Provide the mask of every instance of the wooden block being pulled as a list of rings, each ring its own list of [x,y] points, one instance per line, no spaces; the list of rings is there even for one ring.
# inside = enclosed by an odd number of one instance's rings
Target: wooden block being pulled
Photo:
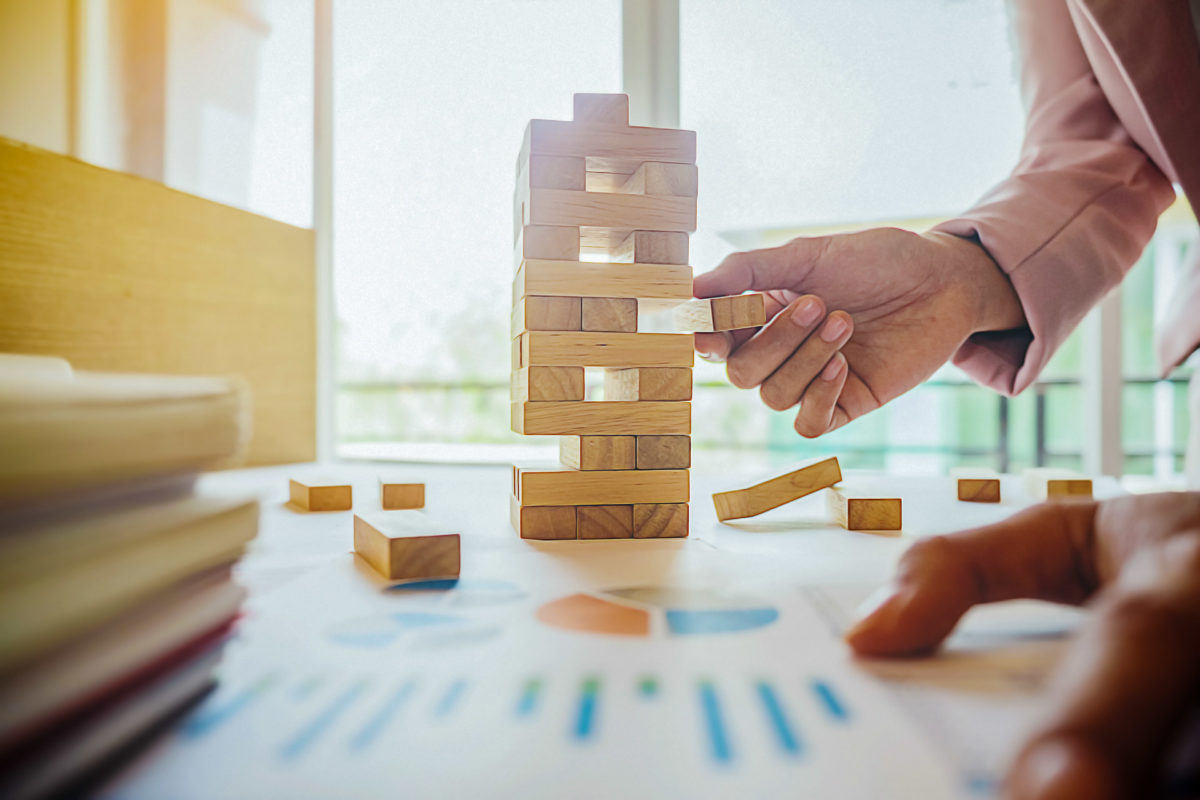
[[[625,230],[646,229],[666,231],[687,232],[696,230],[696,197],[684,197],[583,191],[581,185],[580,190],[530,187],[525,203],[523,223],[527,225],[580,226]]]
[[[510,520],[513,527],[522,539],[539,540],[572,540],[577,538],[577,527],[576,506],[521,506],[515,495],[510,495]]]
[[[522,298],[515,302],[511,318],[511,335],[515,337],[526,331],[580,331],[582,327],[582,298],[559,296],[537,296],[531,295]]]
[[[827,492],[827,504],[831,515],[835,522],[848,530],[861,531],[899,531],[902,526],[902,502],[900,498],[888,498],[859,496],[841,487],[830,487]]]
[[[575,93],[573,97],[573,121],[578,122],[593,122],[617,125],[628,125],[629,119],[629,99],[627,94]]]
[[[645,162],[626,180],[621,188],[622,192],[639,194],[669,196],[696,197],[698,193],[698,171],[695,165],[652,162]]]
[[[956,477],[957,497],[958,501],[973,502],[998,503],[1001,499],[1001,485],[1000,478],[982,475],[964,475]]]
[[[397,479],[380,477],[379,481],[381,507],[386,510],[411,509],[420,509],[425,507],[425,484],[417,482],[402,482]]]
[[[713,500],[718,519],[722,521],[752,517],[835,484],[842,479],[839,463],[836,456],[813,461],[785,474],[743,489],[729,491],[713,494]]]
[[[636,468],[640,470],[669,469],[688,469],[691,465],[691,437],[686,435],[638,435],[636,439]]]
[[[660,504],[634,504],[633,509],[633,537],[638,539],[655,538],[687,538],[689,531],[689,506],[685,503],[678,503]]]
[[[638,300],[630,298],[585,297],[581,299],[581,330],[596,332],[619,332],[636,333],[638,329]]]
[[[692,399],[693,381],[692,369],[688,367],[643,367],[645,368],[606,369],[604,376],[604,399],[611,401],[684,401]]]
[[[522,364],[527,366],[640,367],[691,367],[694,362],[693,338],[683,333],[610,333],[533,331],[522,334]]]
[[[617,261],[624,262],[660,264],[685,265],[689,263],[689,238],[686,232],[648,231],[634,230],[615,247],[610,250],[610,257]]]
[[[436,524],[419,511],[391,511],[372,514],[354,516],[354,550],[380,574],[390,580],[457,578],[460,571],[460,535]]]
[[[628,470],[636,468],[636,437],[631,435],[582,435],[578,436],[561,436],[560,441],[560,463],[579,470]]]
[[[580,253],[580,234],[577,226],[560,226],[524,225],[521,230],[515,252],[515,259],[518,266],[526,259],[577,261]]]
[[[579,539],[609,539],[632,538],[634,532],[633,505],[582,505],[577,507],[577,527]]]
[[[529,435],[567,435],[590,434],[602,435],[673,434],[687,434],[691,432],[691,404],[687,402],[661,402],[651,403],[633,402],[587,401],[583,402],[516,402],[511,404],[511,425],[514,432]]]
[[[510,382],[510,400],[514,402],[544,402],[583,401],[585,389],[585,373],[583,367],[561,367],[533,366],[513,370]]]
[[[518,270],[513,287],[514,301],[526,295],[588,296],[658,299],[680,301],[692,298],[692,269],[685,264],[640,264],[581,262],[562,260],[526,260]]]
[[[352,489],[351,485],[327,479],[289,479],[290,501],[306,511],[333,511],[348,510],[352,508]]]
[[[760,326],[766,323],[765,296],[761,293],[751,293],[739,295],[700,299],[678,305],[673,311],[676,330],[694,332],[707,332],[733,330]]]
[[[1091,479],[1071,470],[1054,468],[1032,468],[1025,471],[1024,478],[1026,489],[1031,496],[1037,499],[1090,499],[1093,495],[1093,483]]]
[[[687,470],[660,470],[582,471],[565,468],[543,467],[522,467],[517,470],[517,496],[522,506],[575,505],[654,503],[687,503],[689,496],[689,474]]]

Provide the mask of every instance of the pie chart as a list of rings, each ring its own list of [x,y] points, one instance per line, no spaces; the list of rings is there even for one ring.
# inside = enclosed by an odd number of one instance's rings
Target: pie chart
[[[764,627],[774,622],[780,615],[775,607],[756,598],[703,589],[646,586],[573,594],[556,599],[541,606],[535,615],[539,621],[552,627],[582,633],[638,637],[716,635],[741,633]]]

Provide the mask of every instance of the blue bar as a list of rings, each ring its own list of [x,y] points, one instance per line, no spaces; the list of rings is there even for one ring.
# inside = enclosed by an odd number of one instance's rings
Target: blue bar
[[[435,716],[440,717],[448,715],[454,708],[466,687],[466,680],[459,679],[449,687],[446,693],[442,698],[435,710]]]
[[[832,718],[839,722],[847,722],[850,717],[849,711],[830,684],[820,680],[814,680],[811,687],[826,711]]]
[[[539,696],[543,683],[540,678],[534,678],[527,681],[524,688],[517,705],[516,712],[518,716],[525,717],[530,716],[536,709]]]
[[[307,679],[294,690],[293,694],[296,699],[302,700],[306,699],[314,693],[324,682],[326,676],[320,675],[316,675]]]
[[[779,698],[771,685],[764,681],[758,681],[757,690],[780,745],[784,751],[793,756],[798,756],[802,749],[798,738],[795,733]]]
[[[393,716],[406,701],[415,688],[415,681],[410,680],[396,691],[384,704],[379,710],[353,738],[350,743],[350,748],[355,751],[362,751],[372,744]]]
[[[204,736],[222,723],[233,717],[276,683],[277,676],[273,674],[261,678],[235,695],[230,701],[221,706],[202,710],[190,719],[182,728],[182,734],[188,738],[198,738]]]
[[[701,704],[707,729],[710,746],[711,754],[716,761],[723,763],[729,763],[733,757],[732,749],[728,738],[715,688],[710,681],[702,681],[699,686]]]
[[[600,682],[598,678],[589,678],[582,683],[581,693],[574,731],[574,735],[577,740],[584,741],[591,737],[595,731],[595,720],[598,715],[598,697],[600,689]]]
[[[298,732],[295,737],[285,744],[281,751],[281,757],[290,760],[300,756],[329,727],[335,722],[338,718],[358,697],[366,687],[367,683],[364,679],[353,685],[335,699],[305,727]]]

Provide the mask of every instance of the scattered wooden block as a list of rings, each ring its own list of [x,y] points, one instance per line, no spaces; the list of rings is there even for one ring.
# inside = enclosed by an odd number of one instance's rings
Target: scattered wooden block
[[[636,468],[640,470],[671,469],[690,469],[690,435],[638,435],[636,439]]]
[[[696,135],[694,131],[586,122],[571,122],[535,119],[530,121],[525,133],[521,158],[534,154],[577,156],[586,157],[588,171],[633,173],[638,165],[646,161],[695,164],[696,156]]]
[[[395,511],[354,517],[354,550],[380,574],[390,580],[457,578],[460,571],[460,535],[438,526],[419,511]]]
[[[582,302],[582,321],[581,330],[597,332],[619,332],[636,333],[638,329],[638,300],[630,298],[583,297]]]
[[[687,538],[689,531],[689,509],[687,503],[678,503],[664,504],[633,504],[633,537],[638,539],[655,538]]]
[[[691,432],[691,404],[687,402],[670,403],[666,402],[647,403],[633,402],[588,401],[584,402],[516,402],[511,404],[511,425],[514,432],[529,435],[567,435],[590,434],[602,435],[639,434],[687,434]]]
[[[290,501],[308,512],[350,510],[352,506],[352,487],[348,484],[339,483],[326,479],[289,479]]]
[[[533,366],[513,370],[510,381],[510,399],[514,402],[526,402],[583,401],[585,389],[585,373],[583,367],[557,367]]]
[[[975,502],[998,503],[1001,499],[1001,489],[999,477],[967,476],[956,478],[958,501]]]
[[[581,470],[628,470],[636,468],[636,437],[631,435],[583,435],[579,436],[561,436],[560,441],[560,463]]]
[[[539,540],[572,540],[577,538],[577,525],[576,508],[572,506],[521,506],[515,496],[510,496],[510,519],[513,527],[522,539]]]
[[[885,498],[853,496],[841,487],[830,487],[827,492],[828,507],[836,523],[849,530],[860,531],[896,531],[902,528],[902,502],[900,498]]]
[[[573,97],[573,121],[578,122],[596,122],[617,125],[628,125],[629,119],[629,99],[627,94],[575,93]]]
[[[835,456],[813,461],[783,475],[743,489],[729,491],[713,494],[713,500],[719,520],[724,521],[755,516],[782,505],[834,485],[842,479],[839,462]]]
[[[611,401],[684,401],[692,399],[693,381],[692,369],[687,367],[648,367],[644,368],[606,369],[604,376],[604,399]]]
[[[645,162],[627,179],[620,190],[626,193],[666,196],[696,197],[698,193],[698,172],[695,165],[652,162]]]
[[[582,327],[582,298],[559,296],[537,296],[529,295],[515,302],[511,318],[511,334],[515,337],[526,331],[580,331]]]
[[[526,225],[521,227],[519,237],[515,251],[515,258],[518,266],[525,259],[578,261],[580,251],[580,234],[577,226],[558,226]]]
[[[713,298],[699,299],[678,305],[674,310],[674,319],[677,330],[692,332],[706,332],[732,330],[761,326],[766,323],[765,296],[761,293],[746,294]]]
[[[624,230],[643,229],[690,232],[696,229],[696,197],[684,197],[583,191],[582,180],[579,190],[531,187],[523,204],[523,223],[527,225],[581,226]]]
[[[379,478],[381,507],[386,510],[420,509],[425,507],[425,483],[401,482],[393,479]]]
[[[615,247],[610,250],[611,257],[616,261],[625,261],[637,263],[684,265],[689,264],[689,238],[687,233],[634,230]]]
[[[1054,468],[1031,468],[1024,472],[1025,485],[1029,494],[1037,499],[1087,499],[1093,497],[1093,483],[1091,479],[1071,470]]]
[[[529,160],[529,187],[581,191],[585,189],[586,164],[584,158],[544,155],[532,155]]]
[[[693,338],[683,333],[610,333],[531,331],[522,334],[522,363],[527,366],[640,367],[691,367],[694,362]]]
[[[686,503],[689,498],[689,474],[687,470],[661,470],[581,471],[565,468],[526,468],[517,469],[517,496],[521,506],[594,505],[649,503]]]
[[[514,300],[527,295],[586,296],[621,297],[672,300],[686,300],[692,297],[692,269],[687,265],[645,263],[637,264],[585,262],[554,260],[527,259],[518,270],[513,286]]]
[[[613,539],[633,537],[633,505],[580,505],[577,509],[578,538],[582,540],[587,539]]]

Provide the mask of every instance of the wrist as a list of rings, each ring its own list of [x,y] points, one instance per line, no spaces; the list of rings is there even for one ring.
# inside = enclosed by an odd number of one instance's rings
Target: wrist
[[[948,250],[953,268],[951,272],[954,282],[968,311],[968,336],[976,333],[1017,329],[1027,324],[1020,300],[1008,276],[981,245],[973,240],[940,231],[925,234]]]

